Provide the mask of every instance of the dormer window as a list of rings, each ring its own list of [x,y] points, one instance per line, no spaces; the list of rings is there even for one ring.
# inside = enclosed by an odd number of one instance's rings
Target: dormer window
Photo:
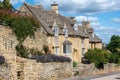
[[[93,32],[92,35],[93,39],[95,35]]]
[[[55,27],[54,30],[54,36],[58,36],[58,27]]]
[[[66,24],[64,24],[64,28],[63,31],[65,35],[66,39],[68,36],[68,30]]]
[[[54,21],[53,28],[52,28],[54,32],[54,36],[58,36],[58,27],[55,20]]]
[[[78,25],[76,24],[75,23],[73,27],[75,31],[78,31]]]

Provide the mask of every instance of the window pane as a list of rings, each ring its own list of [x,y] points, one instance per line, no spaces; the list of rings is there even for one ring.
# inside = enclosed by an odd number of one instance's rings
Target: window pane
[[[83,48],[82,48],[82,53],[83,57],[85,53],[85,49]]]
[[[71,53],[71,45],[63,45],[63,53]]]
[[[66,45],[63,45],[63,53],[66,53]]]
[[[55,47],[55,54],[59,54],[59,48],[57,47]]]

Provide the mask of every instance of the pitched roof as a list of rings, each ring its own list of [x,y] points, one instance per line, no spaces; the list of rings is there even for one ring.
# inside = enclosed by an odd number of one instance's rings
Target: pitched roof
[[[96,42],[101,43],[103,41],[95,34],[94,33],[94,29],[93,28],[89,28],[89,29],[85,27],[82,26],[78,28],[83,31],[89,38],[89,42]]]
[[[54,33],[52,29],[54,21],[55,19],[57,24],[57,25],[59,28],[59,34],[64,35],[63,28],[64,30],[64,24],[66,24],[68,31],[68,35],[71,36],[76,36],[85,37],[89,37],[91,43],[92,42],[102,42],[101,38],[100,40],[99,37],[96,35],[94,35],[94,38],[91,33],[95,32],[94,31],[94,29],[90,28],[90,29],[86,31],[86,27],[85,26],[83,27],[79,26],[78,29],[78,31],[74,30],[73,26],[76,22],[76,21],[70,18],[63,16],[59,14],[55,14],[57,13],[51,10],[44,10],[42,6],[34,6],[24,3],[24,7],[25,5],[29,10],[39,22],[43,27],[49,34],[53,34]]]
[[[52,28],[54,20],[56,20],[56,22],[59,28],[59,34],[63,34],[62,35],[64,34],[63,30],[64,26],[65,23],[67,25],[68,33],[68,35],[73,36],[89,37],[85,34],[85,33],[81,31],[77,31],[77,32],[74,30],[72,25],[75,23],[75,20],[73,20],[67,17],[63,16],[59,14],[56,14],[54,11],[50,10],[45,10],[37,8],[31,5],[29,5],[25,3],[23,4],[31,11],[34,16],[35,18],[36,16],[36,18],[42,25],[48,33],[53,34],[53,32],[51,28]]]

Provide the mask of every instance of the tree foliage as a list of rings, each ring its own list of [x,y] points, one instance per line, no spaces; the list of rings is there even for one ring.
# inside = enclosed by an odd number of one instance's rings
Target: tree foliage
[[[113,53],[115,53],[120,52],[120,36],[113,35],[111,38],[110,42],[107,47],[107,49],[111,51]]]
[[[34,34],[36,33],[34,33],[37,29],[38,27],[39,29],[39,25],[38,24],[32,16],[28,16],[24,15],[26,16],[22,16],[18,13],[15,13],[14,11],[7,9],[9,10],[5,9],[1,9],[3,10],[0,10],[0,25],[3,25],[11,28],[13,32],[13,34],[14,32],[16,36],[18,41],[19,41],[19,43],[17,47],[16,48],[17,52],[18,51],[19,56],[23,57],[27,57],[28,55],[26,50],[22,45],[23,42],[28,36],[34,38]]]
[[[14,9],[11,3],[10,4],[10,0],[3,0],[3,2],[0,1],[0,9],[10,9],[10,10]]]
[[[15,34],[17,38],[17,40],[21,43],[27,38],[25,37],[31,36],[29,37],[34,37],[34,31],[40,26],[38,24],[33,17],[29,16],[22,16],[17,13],[14,12],[10,10],[0,10],[0,23],[3,25],[9,26]]]
[[[95,63],[96,67],[99,67],[100,64],[104,64],[108,62],[109,60],[109,54],[106,50],[96,49],[92,49],[88,50],[89,51],[85,54],[85,58],[89,60],[91,64],[92,63]]]

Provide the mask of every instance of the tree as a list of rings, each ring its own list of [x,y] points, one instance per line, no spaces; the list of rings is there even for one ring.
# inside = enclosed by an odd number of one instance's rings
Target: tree
[[[3,2],[0,1],[0,9],[10,9],[10,10],[14,9],[11,3],[10,4],[10,0],[3,0]]]
[[[120,52],[120,36],[113,35],[111,38],[110,42],[107,47],[107,49],[111,51],[113,53],[115,53]]]
[[[85,58],[89,60],[91,64],[92,63],[96,63],[95,64],[96,67],[100,67],[101,65],[102,63],[102,65],[108,62],[109,60],[109,54],[106,50],[98,49],[92,49],[88,50],[89,51],[85,54]]]

